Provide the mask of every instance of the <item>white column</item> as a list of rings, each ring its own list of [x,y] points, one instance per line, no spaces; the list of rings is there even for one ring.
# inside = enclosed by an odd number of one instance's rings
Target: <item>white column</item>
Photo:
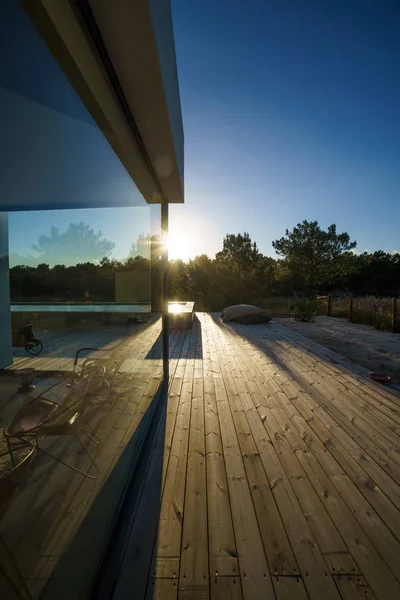
[[[9,254],[8,231],[8,213],[0,212],[0,369],[4,368],[12,364],[13,360],[12,347],[11,316],[10,299],[9,270]]]

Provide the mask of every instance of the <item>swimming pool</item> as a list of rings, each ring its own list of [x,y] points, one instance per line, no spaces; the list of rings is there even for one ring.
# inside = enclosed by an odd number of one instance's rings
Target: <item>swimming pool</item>
[[[52,312],[56,313],[63,312],[90,313],[151,313],[151,308],[150,304],[11,304],[11,312],[30,312],[34,313],[45,312]]]

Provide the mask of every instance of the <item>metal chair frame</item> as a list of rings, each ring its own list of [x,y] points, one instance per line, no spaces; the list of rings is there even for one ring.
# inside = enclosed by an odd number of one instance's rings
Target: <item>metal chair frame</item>
[[[62,464],[90,479],[96,479],[98,472],[98,468],[79,436],[77,422],[83,418],[83,414],[91,401],[92,395],[86,388],[90,387],[91,379],[89,375],[85,375],[73,390],[69,392],[61,404],[40,397],[30,402],[17,413],[11,423],[3,432],[13,464],[15,464],[13,451],[28,446]],[[72,433],[79,443],[90,462],[96,474],[93,475],[58,457],[40,446],[39,438],[54,435],[68,435]],[[29,409],[35,411],[35,406],[48,406],[48,413],[32,427],[23,431],[19,431],[13,428]],[[98,437],[92,432],[87,431],[84,422],[79,429],[83,434],[96,444],[100,444]],[[77,387],[79,392],[79,386],[85,387],[84,393],[76,395]],[[18,440],[14,444],[13,440]]]

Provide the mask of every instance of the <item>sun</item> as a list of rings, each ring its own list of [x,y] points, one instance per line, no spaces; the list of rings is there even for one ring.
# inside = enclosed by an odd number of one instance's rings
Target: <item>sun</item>
[[[192,247],[192,243],[190,239],[189,235],[183,232],[174,232],[168,234],[167,243],[169,259],[178,259],[187,260],[190,256]]]

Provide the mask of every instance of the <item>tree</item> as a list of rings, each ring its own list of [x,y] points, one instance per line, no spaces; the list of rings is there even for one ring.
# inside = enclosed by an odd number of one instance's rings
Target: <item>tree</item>
[[[354,256],[355,269],[348,279],[347,284],[348,289],[353,293],[361,295],[368,294],[372,294],[378,296],[391,296],[396,297],[400,295],[400,255],[395,253],[390,254],[381,250],[379,250],[371,254],[365,252],[360,255]]]
[[[136,243],[132,243],[129,251],[128,258],[135,258],[136,256],[140,256],[144,258],[150,258],[151,237],[148,233],[147,235],[140,233],[137,239]]]
[[[36,260],[52,264],[57,264],[72,265],[77,263],[92,262],[98,261],[100,258],[108,256],[116,244],[103,237],[101,230],[97,232],[89,226],[81,222],[79,223],[70,223],[67,230],[61,233],[56,227],[51,227],[51,231],[49,236],[45,235],[40,236],[37,243],[32,245],[32,249],[39,254]]]
[[[256,242],[253,243],[248,233],[244,231],[244,234],[227,234],[223,241],[223,250],[216,254],[216,260],[218,264],[229,267],[234,272],[239,275],[255,267],[262,256],[258,250]]]
[[[316,290],[321,286],[332,284],[350,273],[352,263],[351,261],[352,255],[351,250],[356,247],[356,241],[351,241],[348,232],[337,233],[335,224],[330,225],[326,231],[322,230],[317,221],[309,222],[305,220],[290,231],[286,229],[285,236],[272,242],[274,248],[277,254],[283,258],[283,268],[286,269],[294,287],[300,287],[309,292]]]
[[[190,283],[186,265],[181,259],[169,260],[168,282],[169,298],[172,300],[190,300]]]

